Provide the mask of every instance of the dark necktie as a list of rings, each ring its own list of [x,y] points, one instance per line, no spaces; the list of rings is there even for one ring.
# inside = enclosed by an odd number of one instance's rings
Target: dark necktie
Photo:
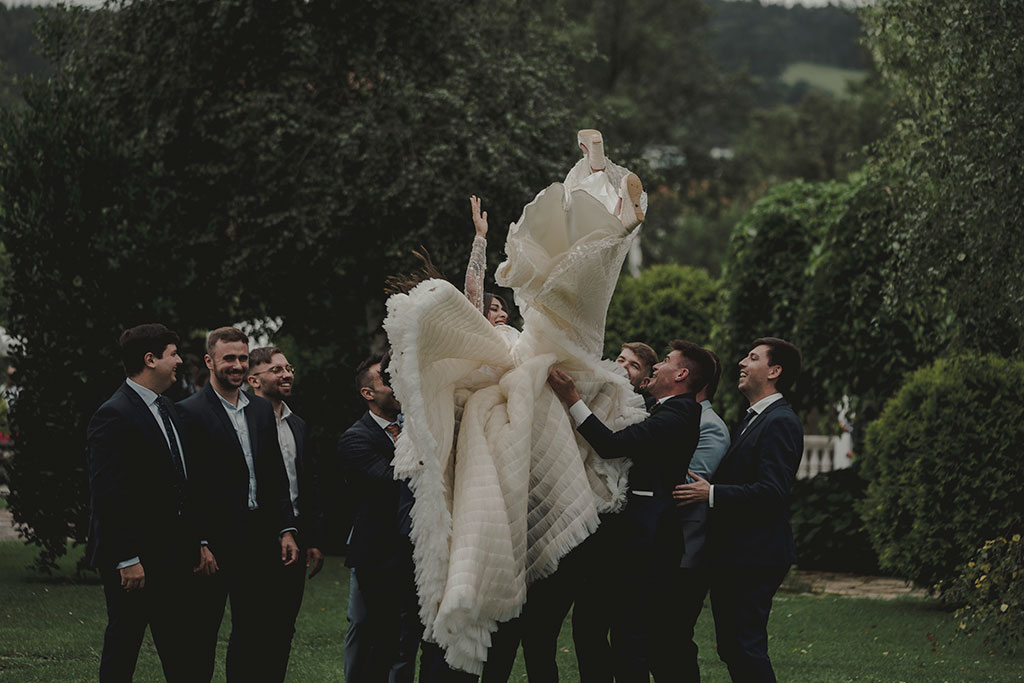
[[[752,421],[758,414],[752,408],[748,408],[747,412],[744,418],[741,422],[739,428],[738,435],[742,435],[746,429]]]
[[[392,422],[385,427],[385,431],[391,436],[393,441],[397,441],[398,438],[401,432],[401,426],[396,422]]]
[[[171,454],[172,466],[179,479],[179,487],[186,479],[186,477],[180,451],[178,447],[177,441],[169,413],[163,403],[162,397],[158,397],[156,401],[158,411],[161,417],[166,431]]]

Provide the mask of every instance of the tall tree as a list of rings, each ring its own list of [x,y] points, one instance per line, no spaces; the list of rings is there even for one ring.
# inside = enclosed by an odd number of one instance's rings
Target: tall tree
[[[1024,180],[1024,94],[1019,87],[1024,69],[1024,5],[1013,0],[951,0],[939,3],[922,0],[883,0],[864,10],[869,44],[879,69],[894,91],[905,94],[899,119],[877,154],[877,161],[900,181],[892,187],[901,215],[888,235],[895,251],[894,284],[889,293],[895,301],[937,297],[947,303],[956,322],[954,345],[1009,354],[1018,352],[1024,345],[1024,245],[1019,235],[1024,221],[1024,206],[1017,196]]]
[[[86,497],[82,443],[86,419],[120,379],[113,352],[118,331],[128,325],[159,319],[188,335],[240,320],[279,315],[290,358],[300,366],[296,407],[317,430],[321,443],[332,444],[335,431],[357,415],[348,399],[351,370],[379,340],[383,278],[412,265],[407,252],[423,243],[441,266],[458,279],[472,238],[466,199],[472,192],[484,196],[495,226],[513,218],[536,191],[561,175],[575,157],[574,107],[584,101],[566,63],[567,45],[546,26],[563,20],[559,8],[502,0],[371,0],[367,2],[266,0],[140,1],[112,3],[100,11],[55,11],[40,31],[56,74],[28,89],[26,111],[0,119],[0,211],[4,242],[12,252],[11,327],[23,342],[19,364],[25,387],[15,415],[18,447],[10,503],[18,520],[30,526],[44,566],[64,551],[64,540],[84,538]]]

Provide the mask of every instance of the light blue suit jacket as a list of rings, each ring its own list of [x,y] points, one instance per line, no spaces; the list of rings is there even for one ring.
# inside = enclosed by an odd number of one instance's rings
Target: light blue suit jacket
[[[689,468],[704,479],[710,479],[724,457],[730,445],[730,435],[725,423],[714,411],[709,400],[701,401],[700,437]],[[682,509],[685,548],[680,565],[683,568],[696,568],[702,566],[707,527],[708,506],[705,502],[692,504]],[[692,481],[688,476],[687,481]]]

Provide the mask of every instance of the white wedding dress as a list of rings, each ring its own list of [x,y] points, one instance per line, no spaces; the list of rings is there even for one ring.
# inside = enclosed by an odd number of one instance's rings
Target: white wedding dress
[[[561,558],[599,526],[598,513],[620,509],[624,500],[628,463],[601,459],[576,432],[564,406],[546,384],[549,369],[556,364],[574,376],[579,393],[596,415],[615,430],[645,418],[643,403],[614,362],[601,360],[607,307],[635,231],[627,231],[612,212],[619,199],[614,188],[626,170],[609,163],[606,172],[590,174],[582,159],[562,183],[555,183],[539,193],[510,228],[505,248],[508,259],[497,268],[496,282],[512,289],[525,322],[521,335],[506,326],[493,327],[458,289],[444,280],[428,280],[388,300],[385,327],[392,347],[391,378],[406,420],[393,460],[396,478],[407,479],[415,495],[412,533],[417,586],[425,638],[441,645],[451,666],[480,674],[496,624],[519,615],[525,600],[527,585],[554,572]]]

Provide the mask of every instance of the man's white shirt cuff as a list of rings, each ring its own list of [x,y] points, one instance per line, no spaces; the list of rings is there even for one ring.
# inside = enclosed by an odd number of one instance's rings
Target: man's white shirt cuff
[[[569,408],[569,412],[577,427],[583,423],[592,413],[592,412],[582,399],[580,399]]]
[[[709,485],[709,497],[708,501],[709,505],[709,509],[714,507],[714,485]]]
[[[116,565],[116,569],[119,570],[138,564],[141,562],[140,558],[137,556],[121,562]]]

